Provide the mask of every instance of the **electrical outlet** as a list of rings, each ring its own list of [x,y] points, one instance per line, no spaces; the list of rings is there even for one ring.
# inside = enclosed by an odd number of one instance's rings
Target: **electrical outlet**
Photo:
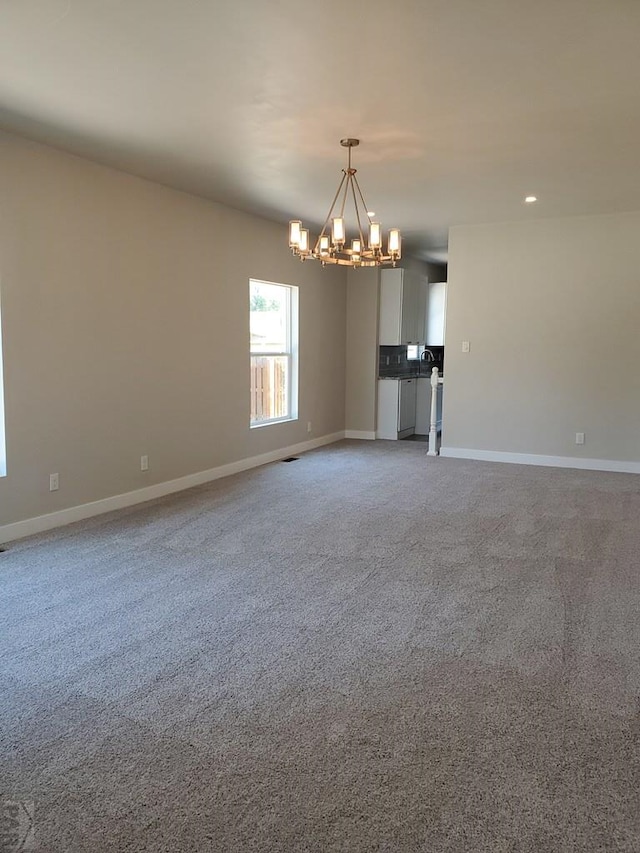
[[[149,468],[149,460],[148,455],[142,455],[140,459],[140,470],[143,471],[147,471]]]
[[[583,445],[585,442],[585,433],[583,432],[576,432],[575,437],[575,441],[576,445]]]
[[[465,353],[469,353],[470,351],[470,342],[468,341],[462,341],[462,352]]]
[[[54,473],[50,475],[50,491],[55,491],[59,489],[59,473]]]

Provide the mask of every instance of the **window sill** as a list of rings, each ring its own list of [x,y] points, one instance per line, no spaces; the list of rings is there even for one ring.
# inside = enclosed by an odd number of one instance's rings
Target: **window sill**
[[[252,423],[250,425],[250,429],[254,429],[285,423],[296,421],[298,420],[298,416],[294,417],[288,417],[268,420],[260,422]]]

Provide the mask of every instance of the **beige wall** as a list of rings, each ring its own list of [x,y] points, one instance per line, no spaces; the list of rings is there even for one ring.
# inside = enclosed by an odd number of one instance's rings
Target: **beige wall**
[[[453,228],[450,233],[443,430],[443,447],[490,450],[594,459],[639,461],[640,457],[640,219],[640,213]],[[575,432],[586,433],[585,446],[575,445]],[[461,353],[461,341],[470,341],[470,353]]]
[[[9,135],[0,135],[0,283],[4,337],[7,478],[0,478],[0,525],[134,490],[345,429],[346,273],[293,259],[286,246],[286,228]],[[253,277],[300,286],[300,375],[299,422],[249,430],[248,353],[248,279]],[[49,473],[60,474],[60,491],[49,493]],[[150,472],[139,471],[141,454],[149,454]]]
[[[347,277],[347,347],[346,390],[346,430],[356,433],[368,433],[375,434],[376,424],[376,402],[378,357],[379,269],[366,269],[349,270]]]
[[[418,258],[406,255],[398,265],[405,269],[411,270],[427,278],[430,283],[444,281],[447,279],[447,268],[445,264],[436,264],[424,261]]]

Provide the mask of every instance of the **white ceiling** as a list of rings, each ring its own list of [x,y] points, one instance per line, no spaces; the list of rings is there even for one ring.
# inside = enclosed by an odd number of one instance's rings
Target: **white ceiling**
[[[316,224],[324,220],[346,158],[338,140],[349,135],[362,139],[353,159],[367,201],[385,227],[399,226],[412,248],[441,258],[449,225],[640,209],[640,1],[628,0],[244,0],[0,0],[0,126],[142,176],[284,222],[297,216]],[[536,206],[522,203],[526,194],[539,196]]]

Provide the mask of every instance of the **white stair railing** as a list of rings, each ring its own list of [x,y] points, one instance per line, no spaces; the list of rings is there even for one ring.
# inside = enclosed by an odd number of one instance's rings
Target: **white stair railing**
[[[430,427],[428,445],[428,451],[427,455],[432,456],[438,455],[437,444],[437,402],[439,378],[439,372],[438,367],[433,366],[430,381],[431,387]]]

